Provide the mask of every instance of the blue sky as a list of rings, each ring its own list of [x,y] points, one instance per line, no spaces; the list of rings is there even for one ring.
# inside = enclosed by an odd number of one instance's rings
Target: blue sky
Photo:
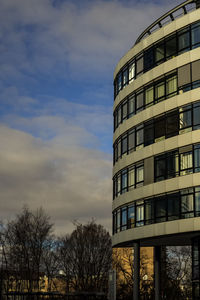
[[[43,206],[55,224],[55,230],[60,233],[71,232],[73,219],[85,222],[93,217],[108,229],[111,227],[112,181],[112,134],[113,72],[118,60],[131,48],[138,35],[150,24],[168,10],[182,2],[178,1],[91,0],[0,0],[0,163],[0,218],[4,220],[11,219],[26,204],[32,209]]]

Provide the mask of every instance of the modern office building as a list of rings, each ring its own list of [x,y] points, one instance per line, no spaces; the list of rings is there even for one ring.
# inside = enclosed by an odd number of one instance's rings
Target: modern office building
[[[161,17],[146,29],[138,38],[134,46],[121,58],[114,72],[114,103],[113,180],[113,247],[134,247],[135,258],[134,263],[135,272],[134,289],[134,299],[139,299],[139,252],[140,246],[154,246],[155,299],[160,300],[160,253],[161,245],[192,245],[192,267],[193,299],[200,299],[200,1],[188,0],[173,9]]]

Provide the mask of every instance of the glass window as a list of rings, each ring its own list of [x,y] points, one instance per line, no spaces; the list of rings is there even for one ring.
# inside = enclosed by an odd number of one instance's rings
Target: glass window
[[[127,136],[128,135],[122,137],[122,155],[126,153],[127,153]]]
[[[180,114],[179,115],[179,124],[181,132],[185,132],[191,129],[192,121],[192,112],[190,104],[189,106],[185,107],[179,109]]]
[[[116,142],[114,145],[114,161],[115,163],[118,159],[118,152],[117,154],[118,146]]]
[[[136,166],[136,186],[141,186],[139,185],[143,184],[144,178],[144,166],[142,165],[138,165],[140,166]]]
[[[165,95],[165,86],[164,81],[162,81],[158,83],[155,85],[155,101],[158,102],[164,99]]]
[[[169,98],[170,97],[177,94],[177,75],[172,76],[174,77],[167,78],[166,83],[166,94]]]
[[[143,147],[144,139],[144,132],[143,125],[140,125],[136,127],[136,146],[139,147]]]
[[[157,142],[165,138],[165,116],[162,116],[162,117],[155,119],[154,123],[155,131],[155,142]]]
[[[118,158],[121,157],[121,140],[119,140],[118,143]]]
[[[155,205],[155,212],[156,222],[161,222],[166,221],[166,198],[165,196],[161,196],[161,197],[156,198]]]
[[[136,204],[136,226],[140,226],[144,225],[144,203],[139,202],[139,203]]]
[[[166,175],[166,162],[165,155],[161,155],[163,156],[156,157],[155,160],[155,181],[157,181],[164,180]]]
[[[195,208],[196,216],[200,216],[200,192],[196,192],[195,195]]]
[[[135,130],[133,130],[129,132],[128,137],[128,152],[130,152],[134,150],[135,148]]]
[[[118,197],[121,193],[121,174],[118,174],[117,177],[117,195]]]
[[[158,63],[163,61],[164,59],[164,43],[162,43],[155,46],[155,62]]]
[[[168,220],[174,220],[179,218],[179,193],[174,193],[176,194],[169,194],[167,198],[168,204]]]
[[[192,171],[193,164],[192,166],[192,152],[188,152],[186,153],[181,153],[180,156],[180,175],[186,175],[192,173],[193,169]]]
[[[127,208],[125,207],[126,208],[122,208],[122,225],[121,223],[122,227],[121,225],[122,229],[122,230],[126,230],[127,228]]]
[[[133,81],[135,76],[135,62],[132,62],[129,66],[129,83]]]
[[[150,122],[145,123],[144,128],[144,146],[150,145],[150,144],[154,143],[154,126],[153,121],[148,121]]]
[[[200,43],[200,22],[197,23],[192,25],[191,28],[191,36],[192,44],[192,48],[198,47]]]
[[[194,172],[200,172],[200,145],[195,145],[194,148]]]
[[[189,195],[185,194],[187,195],[182,195],[181,198],[181,209],[182,217],[186,218],[193,217],[194,215],[193,198],[193,194],[187,194]]]
[[[122,119],[121,114],[121,106],[119,106],[118,111],[118,126],[120,124]]]
[[[199,103],[195,103],[193,106],[193,123],[194,129],[196,129],[200,128],[200,103],[198,102]]]
[[[133,167],[134,168],[130,168],[128,174],[128,180],[129,190],[133,189],[135,186],[135,168]]]
[[[176,47],[177,49],[176,40],[176,36],[174,36],[172,37],[167,40],[166,41],[165,45],[166,51],[166,58],[172,58],[176,56],[176,51],[177,53]]]
[[[122,86],[122,75],[121,71],[118,75],[117,81],[118,87],[118,94],[120,90],[121,90]]]
[[[134,205],[132,205],[128,207],[128,228],[133,228],[135,224],[135,209]]]
[[[135,96],[133,95],[129,98],[128,103],[128,108],[129,108],[128,112],[128,116],[129,118],[133,115],[135,114]]]
[[[151,106],[149,105],[153,104],[154,96],[154,90],[153,86],[149,87],[145,90],[145,106]]]
[[[122,193],[128,192],[127,191],[128,186],[127,181],[127,170],[123,170],[122,173]]]
[[[184,30],[178,33],[178,46],[179,54],[184,52],[188,50],[189,50],[190,46],[190,33],[188,29],[184,29]]]
[[[167,178],[172,178],[178,175],[179,167],[179,159],[177,151],[173,151],[175,152],[171,152],[167,154],[166,160],[167,174]]]
[[[153,47],[149,49],[150,50],[145,51],[144,56],[144,68],[146,71],[152,68],[154,64],[154,54]]]
[[[125,102],[122,106],[122,118],[123,120],[127,118],[127,102]]]
[[[137,74],[142,73],[143,69],[143,56],[142,56],[138,58],[137,57],[136,64],[136,70]]]
[[[127,85],[128,83],[128,69],[125,69],[123,72],[123,86]]]
[[[142,90],[141,92],[139,92],[136,96],[136,109],[137,111],[141,111],[143,108],[144,102],[143,99],[144,101],[143,97],[144,99],[143,94],[144,94]]]
[[[120,230],[120,224],[121,226],[120,222],[121,224],[120,219],[121,216],[120,215],[120,210],[118,210],[117,213],[117,225],[116,223],[117,227],[117,232],[121,231]]]
[[[170,113],[167,114],[166,119],[166,138],[168,138],[173,136],[178,135],[179,129],[179,118],[178,109],[177,111]]]
[[[145,222],[146,226],[148,224],[150,224],[154,223],[154,201],[152,200],[146,200],[145,203]]]
[[[115,112],[114,117],[114,128],[115,130],[118,126],[118,108]]]

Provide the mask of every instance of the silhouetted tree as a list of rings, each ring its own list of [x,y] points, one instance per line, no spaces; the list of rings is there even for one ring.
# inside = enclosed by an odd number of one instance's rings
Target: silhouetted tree
[[[6,272],[8,280],[6,281],[8,285],[7,288],[15,288],[15,290],[22,291],[26,288],[28,291],[39,290],[39,284],[41,273],[45,271],[45,265],[43,260],[44,256],[44,252],[46,252],[49,245],[52,227],[49,217],[44,213],[43,209],[39,209],[34,212],[30,211],[28,208],[24,208],[20,214],[12,221],[7,224],[2,231],[2,238],[3,264],[4,272]]]
[[[67,235],[61,239],[59,257],[62,271],[66,281],[66,289],[68,292],[71,288],[76,291],[86,291],[88,292],[107,291],[108,279],[108,272],[111,267],[111,258],[112,256],[111,239],[109,232],[104,229],[102,225],[97,225],[93,220],[86,225],[76,224],[76,229],[69,235]]]

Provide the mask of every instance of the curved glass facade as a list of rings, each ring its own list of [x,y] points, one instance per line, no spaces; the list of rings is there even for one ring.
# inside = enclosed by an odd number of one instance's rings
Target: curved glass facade
[[[195,22],[195,23],[185,27],[171,35],[166,37],[159,41],[154,45],[149,48],[144,50],[135,57],[122,68],[117,75],[114,81],[114,97],[116,97],[121,90],[127,85],[134,81],[138,77],[160,64],[183,53],[195,48],[200,47],[200,22]]]
[[[139,246],[153,246],[155,251],[154,261],[155,283],[155,299],[160,300],[159,288],[159,247],[170,245],[193,245],[192,251],[193,257],[193,299],[200,299],[200,241],[200,122],[200,1],[187,0],[149,26],[138,39],[135,45],[119,62],[115,71],[114,86],[114,109],[113,116],[114,124],[113,159],[113,246],[125,247],[133,245],[136,253],[135,260],[139,267]],[[175,19],[174,14],[179,9],[183,12],[182,16]],[[137,300],[139,284],[134,286],[134,296]],[[188,13],[186,6],[191,4],[195,8],[192,12]],[[164,31],[162,21],[168,17],[171,23],[165,25]],[[151,31],[155,24],[159,27],[155,33]],[[139,276],[138,266],[134,276]]]

